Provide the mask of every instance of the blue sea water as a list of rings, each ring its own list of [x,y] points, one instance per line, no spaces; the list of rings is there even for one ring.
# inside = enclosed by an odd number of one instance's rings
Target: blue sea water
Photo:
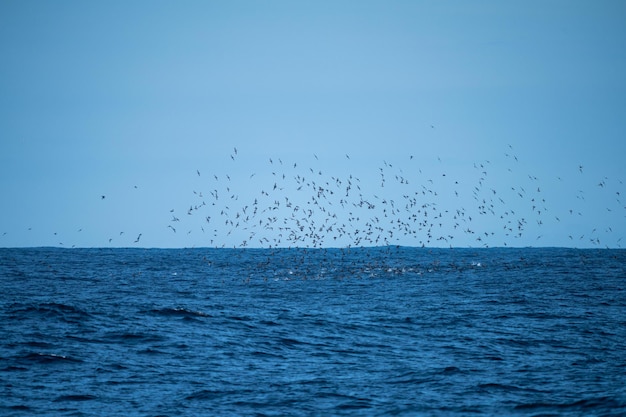
[[[626,416],[626,250],[524,249],[438,249],[387,247],[348,249],[0,249],[0,416],[66,416],[125,415],[129,416],[272,415],[315,416],[342,415],[388,416],[547,415]]]

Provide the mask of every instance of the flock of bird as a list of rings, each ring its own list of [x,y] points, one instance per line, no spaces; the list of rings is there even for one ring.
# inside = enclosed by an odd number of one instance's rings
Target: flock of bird
[[[196,187],[187,205],[169,209],[165,228],[176,236],[193,234],[195,246],[211,247],[300,248],[388,246],[392,245],[452,247],[529,246],[620,247],[626,208],[621,199],[622,181],[602,177],[590,180],[583,165],[573,165],[567,182],[559,176],[548,181],[525,172],[510,144],[501,161],[485,160],[471,164],[462,177],[452,178],[440,158],[431,157],[430,164],[424,164],[424,156],[405,155],[400,162],[383,161],[374,169],[345,154],[331,164],[325,164],[314,154],[306,161],[288,162],[276,157],[268,157],[261,170],[253,171],[249,163],[240,160],[240,152],[235,147],[224,165],[228,171],[204,173],[204,167],[198,167],[189,183]],[[141,245],[143,233],[139,233],[126,240],[127,245]],[[107,239],[109,244],[119,244],[123,231]],[[582,232],[580,224],[589,223],[590,217],[594,226]],[[315,166],[332,166],[333,173],[324,172]],[[597,201],[610,202],[610,206],[598,207]],[[100,194],[99,199],[105,201],[108,196]]]
[[[241,153],[235,147],[230,154],[230,163],[235,164],[230,174],[210,173],[206,175],[197,168],[194,174],[197,186],[184,214],[172,209],[167,227],[173,233],[201,233],[206,247],[259,247],[263,248],[296,247],[313,248],[403,245],[408,246],[523,246],[542,245],[544,233],[554,239],[554,230],[565,229],[572,246],[621,247],[621,236],[612,236],[611,222],[625,220],[626,208],[621,200],[622,181],[612,183],[606,176],[593,186],[599,192],[613,194],[607,199],[614,202],[604,212],[588,214],[592,209],[584,198],[595,198],[592,193],[578,190],[571,207],[563,207],[561,203],[550,205],[551,193],[542,190],[542,183],[536,176],[515,172],[519,159],[509,144],[508,152],[504,153],[505,172],[497,172],[496,165],[487,160],[475,163],[468,174],[456,179],[445,173],[445,165],[437,158],[438,170],[424,175],[415,156],[406,155],[403,165],[382,161],[380,166],[360,177],[350,173],[353,166],[351,156],[345,154],[332,175],[314,167],[319,157],[313,154],[309,165],[268,157],[266,162],[267,172],[245,172],[246,167],[237,165]],[[596,216],[597,226],[585,233],[573,235],[571,231],[584,214]],[[584,176],[584,166],[576,165],[576,175]],[[554,189],[564,188],[558,176]],[[553,200],[562,200],[562,196],[554,196]]]

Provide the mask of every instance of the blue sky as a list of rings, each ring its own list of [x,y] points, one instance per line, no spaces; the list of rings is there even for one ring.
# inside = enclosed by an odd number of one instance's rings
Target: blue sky
[[[0,246],[126,247],[255,246],[327,246],[401,244],[415,246],[537,246],[622,247],[626,233],[626,76],[626,4],[620,1],[478,2],[372,1],[215,1],[56,2],[11,0],[0,2]]]

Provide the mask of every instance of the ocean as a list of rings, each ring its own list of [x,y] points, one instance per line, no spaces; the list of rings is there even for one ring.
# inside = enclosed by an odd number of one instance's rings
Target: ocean
[[[626,416],[626,250],[541,248],[428,249],[389,246],[376,248],[314,249],[85,249],[38,248],[0,249],[0,416],[355,416],[540,416]]]

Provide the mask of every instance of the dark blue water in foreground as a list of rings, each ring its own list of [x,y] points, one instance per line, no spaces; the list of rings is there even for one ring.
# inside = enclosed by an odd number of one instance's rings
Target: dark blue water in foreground
[[[162,416],[233,415],[458,415],[626,415],[626,250],[522,249],[438,249],[387,248],[348,250],[191,249],[181,250],[105,249],[0,249],[0,415],[95,415]]]

